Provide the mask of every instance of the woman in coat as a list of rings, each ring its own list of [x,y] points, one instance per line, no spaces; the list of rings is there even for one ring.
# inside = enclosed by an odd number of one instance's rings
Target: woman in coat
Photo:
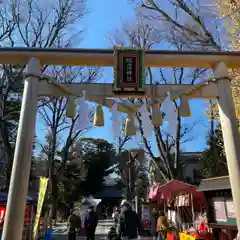
[[[166,234],[169,228],[169,225],[166,217],[164,213],[164,211],[160,211],[159,216],[157,220],[157,227],[156,229],[158,233],[159,239],[160,240],[165,240],[166,238]]]

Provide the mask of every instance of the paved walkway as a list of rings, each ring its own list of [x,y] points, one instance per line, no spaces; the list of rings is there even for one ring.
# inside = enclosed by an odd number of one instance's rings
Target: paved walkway
[[[68,235],[58,235],[54,234],[53,237],[54,240],[68,240]],[[107,239],[106,235],[102,236],[104,235],[96,235],[95,238],[95,240],[105,240]],[[83,236],[77,236],[76,240],[85,240],[87,239]]]
[[[106,220],[100,220],[97,227],[96,232],[97,235],[105,235],[107,234],[110,227],[114,225],[114,223],[112,219],[108,219]],[[53,234],[56,235],[66,235],[68,231],[67,230],[67,224],[66,222],[64,223],[58,223],[56,227],[53,230]]]
[[[98,226],[96,230],[96,235],[95,239],[98,240],[106,240],[107,238],[107,234],[110,227],[114,224],[112,219],[107,219],[109,220],[100,220]],[[68,238],[67,223],[58,223],[56,228],[53,229],[53,235],[54,239],[59,240],[67,240]],[[140,240],[152,240],[152,237],[140,237]],[[86,239],[85,236],[77,236],[77,240],[84,240]]]
[[[96,240],[107,239],[107,233],[109,229],[113,224],[113,220],[100,220],[98,226],[96,230]],[[56,227],[53,229],[53,233],[54,239],[64,240],[67,239],[68,234],[67,223],[58,223]],[[81,240],[79,239],[85,240],[85,236],[77,236],[77,240]]]

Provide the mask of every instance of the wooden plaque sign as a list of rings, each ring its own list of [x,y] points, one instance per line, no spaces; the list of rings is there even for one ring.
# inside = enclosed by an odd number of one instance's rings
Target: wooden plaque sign
[[[115,53],[115,57],[114,80],[114,90],[113,88],[114,93],[119,94],[144,94],[144,84],[145,80],[143,62],[143,50],[133,49],[116,49]]]

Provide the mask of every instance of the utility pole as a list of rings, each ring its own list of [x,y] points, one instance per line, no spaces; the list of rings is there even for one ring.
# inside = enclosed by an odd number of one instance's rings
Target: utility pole
[[[128,159],[129,157],[128,166],[128,192],[127,196],[128,200],[132,203],[134,196],[134,171],[135,161],[138,153],[133,152],[133,150],[130,150],[128,153]]]
[[[27,76],[24,83],[24,89],[21,109],[17,136],[13,162],[11,178],[8,197],[6,212],[6,216],[4,222],[2,240],[21,240],[22,238],[24,220],[27,196],[28,192],[29,177],[30,171],[32,152],[33,143],[33,139],[35,134],[35,128],[36,116],[38,97],[38,79],[40,75],[40,65],[39,60],[35,58],[31,58],[28,63],[27,68]]]
[[[128,195],[127,197],[129,202],[130,200],[131,204],[133,199],[132,187],[132,183],[133,179],[131,178],[133,178],[132,173],[132,168],[133,168],[132,164],[133,166],[131,153],[129,150],[128,155],[129,160],[128,163],[128,167],[129,165],[128,170]]]

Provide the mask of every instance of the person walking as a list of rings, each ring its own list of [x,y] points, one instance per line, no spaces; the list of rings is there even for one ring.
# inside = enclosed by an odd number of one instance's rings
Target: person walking
[[[132,208],[130,203],[128,201],[124,200],[121,204],[121,212],[119,216],[118,226],[117,230],[117,234],[119,239],[128,240],[133,240],[138,238],[139,232],[140,232],[142,228],[141,223],[137,214]]]
[[[67,222],[68,230],[68,239],[71,240],[76,240],[76,229],[81,225],[81,221],[80,217],[76,215],[75,211],[74,209],[70,211],[70,215]]]
[[[117,227],[117,225],[120,213],[119,209],[116,207],[114,211],[112,216],[114,221],[114,226]]]
[[[158,209],[153,209],[151,217],[151,233],[153,237],[153,240],[157,240],[158,239],[157,224],[157,220],[159,216],[159,212]]]
[[[166,234],[169,228],[169,225],[166,217],[164,211],[160,211],[157,221],[157,227],[156,229],[158,233],[159,240],[165,240],[166,238]]]
[[[88,213],[85,219],[85,223],[84,223],[86,234],[87,240],[94,240],[95,238],[95,233],[98,222],[98,216],[93,206],[90,206],[88,210]]]

